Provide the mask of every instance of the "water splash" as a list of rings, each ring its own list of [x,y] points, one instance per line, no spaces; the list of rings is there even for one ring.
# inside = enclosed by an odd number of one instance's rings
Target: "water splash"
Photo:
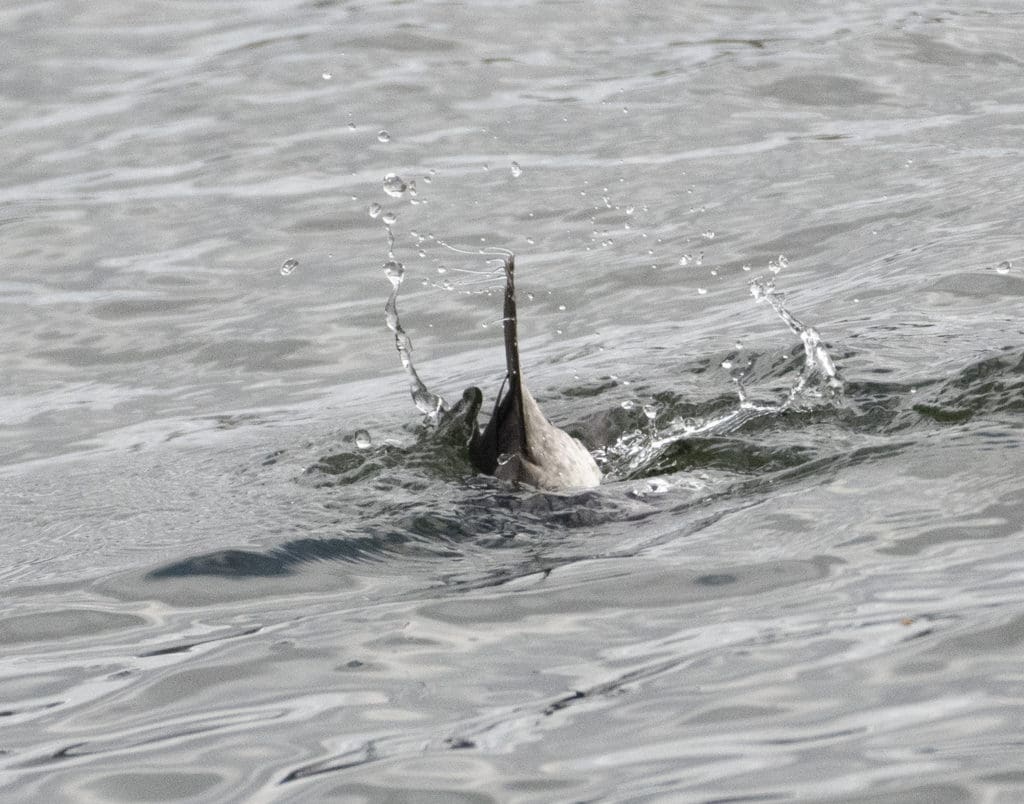
[[[776,415],[810,402],[838,407],[844,406],[844,386],[829,352],[816,329],[799,320],[786,308],[783,295],[775,289],[773,276],[761,276],[750,282],[750,290],[756,302],[767,302],[790,330],[800,338],[805,352],[804,366],[784,397],[777,402],[759,403],[752,400],[743,385],[741,372],[733,373],[732,378],[736,386],[738,406],[726,413],[706,418],[676,417],[667,422],[658,422],[659,411],[655,405],[645,405],[642,409],[648,424],[646,429],[639,427],[620,436],[615,443],[596,452],[595,456],[609,479],[627,479],[642,476],[675,444],[689,438],[727,435],[738,430],[749,421],[767,415]],[[629,401],[621,403],[625,410],[635,410],[637,403]],[[732,371],[734,364],[727,359],[722,366]]]
[[[392,197],[400,198],[404,195],[408,188],[407,184],[401,177],[394,173],[388,173],[384,178],[382,184],[383,189],[386,194]]]
[[[288,276],[292,274],[298,266],[300,262],[296,259],[292,258],[285,261],[280,268],[280,274],[283,276]]]
[[[844,387],[831,356],[816,329],[805,324],[790,313],[784,305],[784,297],[775,287],[773,279],[762,276],[753,280],[750,284],[750,292],[757,302],[768,302],[782,320],[802,341],[805,352],[805,365],[798,380],[791,388],[783,409],[792,405],[800,395],[806,393],[823,396],[838,403],[842,402]],[[824,379],[820,389],[808,389],[808,382],[817,375]]]
[[[443,398],[429,391],[416,372],[412,359],[412,343],[402,327],[397,310],[397,297],[405,275],[405,269],[401,262],[391,259],[383,265],[385,274],[393,287],[385,306],[385,318],[387,327],[394,333],[396,348],[408,377],[412,399],[417,408],[426,416],[429,423],[436,426],[443,414],[449,409],[447,404]]]

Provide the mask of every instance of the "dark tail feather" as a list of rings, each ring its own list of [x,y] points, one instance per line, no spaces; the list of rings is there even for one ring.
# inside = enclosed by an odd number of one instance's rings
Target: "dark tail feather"
[[[506,286],[504,306],[503,330],[505,343],[507,375],[502,387],[508,386],[503,397],[500,390],[491,418],[482,434],[470,448],[470,457],[477,469],[486,474],[495,474],[498,456],[503,454],[514,455],[527,455],[527,443],[523,409],[522,383],[517,336],[517,315],[514,279],[514,256],[510,255],[505,260]]]

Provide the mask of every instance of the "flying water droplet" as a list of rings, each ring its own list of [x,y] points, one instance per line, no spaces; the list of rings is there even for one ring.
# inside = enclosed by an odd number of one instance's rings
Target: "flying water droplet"
[[[700,287],[696,290],[699,295],[706,295],[708,291],[707,290],[706,288]]]
[[[380,215],[383,210],[382,206],[378,203],[375,202],[370,204],[367,210],[368,215],[372,218],[376,218],[380,216]]]
[[[354,442],[357,448],[361,450],[369,449],[372,445],[372,440],[370,434],[364,429],[360,429],[355,432],[354,437]]]
[[[704,239],[711,240],[715,238],[716,234],[713,230],[708,230],[704,232],[703,231],[702,236]]]
[[[280,268],[280,274],[283,276],[288,276],[292,274],[299,264],[298,260],[293,258],[285,261]]]
[[[518,162],[514,161],[511,164],[511,175],[515,178],[519,178],[522,174],[522,169]]]
[[[389,212],[384,213],[381,218],[382,222],[389,226],[394,224],[397,219],[397,214],[391,211],[387,211]]]
[[[396,173],[388,173],[383,180],[383,189],[386,194],[392,197],[400,197],[407,191],[407,185]]]
[[[356,125],[354,122],[350,122],[346,125],[350,131],[352,131],[356,130]]]
[[[383,266],[384,272],[394,288],[396,288],[401,284],[404,277],[405,270],[402,263],[395,260],[389,260]]]
[[[1008,274],[1012,268],[1012,264],[1010,260],[1005,260],[998,265],[996,269],[998,273],[1003,274]]]
[[[621,408],[627,411],[631,411],[635,409],[636,403],[632,400],[626,400],[621,403]]]
[[[643,412],[649,421],[653,422],[657,418],[658,412],[658,407],[653,404],[648,404],[643,407]]]
[[[330,72],[323,72],[322,75],[322,79],[326,81],[331,80],[333,76]]]
[[[692,257],[688,254],[683,254],[679,259],[679,266],[686,266],[690,264]]]
[[[384,130],[378,131],[377,137],[378,141],[382,143],[387,143],[391,141],[391,136],[388,131]]]

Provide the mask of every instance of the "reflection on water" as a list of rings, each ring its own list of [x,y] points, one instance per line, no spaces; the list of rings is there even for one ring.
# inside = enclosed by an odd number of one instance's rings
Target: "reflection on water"
[[[123,7],[99,2],[68,9],[45,2],[0,11],[8,37],[0,85],[5,107],[0,450],[0,573],[6,604],[0,616],[0,766],[10,801],[276,800],[453,801],[679,800],[1019,801],[1024,795],[1019,759],[1021,398],[1024,354],[1020,324],[1020,16],[1015,8],[952,10],[879,6],[709,7],[523,4],[458,7],[325,3]],[[517,252],[522,347],[544,411],[604,457],[611,481],[580,495],[514,490],[472,473],[458,429],[415,424],[381,312],[382,225],[404,277],[402,306],[423,375],[440,394],[501,384],[500,286],[443,244]],[[755,284],[766,305],[751,305],[749,281],[767,271],[788,295]]]

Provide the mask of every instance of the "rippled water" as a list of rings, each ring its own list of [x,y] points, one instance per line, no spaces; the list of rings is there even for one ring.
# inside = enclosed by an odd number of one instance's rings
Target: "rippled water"
[[[0,771],[6,800],[709,801],[1018,802],[1024,795],[1021,749],[1024,594],[1022,471],[1024,203],[1024,15],[1010,2],[971,9],[882,3],[753,5],[338,3],[269,1],[260,3],[9,3],[3,8],[0,303],[5,347],[0,355],[0,584]],[[671,443],[590,493],[548,495],[473,476],[457,444],[422,430],[384,320],[388,219],[404,269],[403,316],[424,382],[450,400],[477,383],[491,404],[502,376],[499,283],[464,272],[487,267],[438,243],[516,251],[524,370],[546,413],[601,453],[624,436],[648,444],[679,422],[711,420],[737,409],[739,378],[752,404],[779,404],[803,366],[803,346],[747,288],[751,278],[773,275],[790,311],[819,331],[845,382],[843,404],[810,401]]]

